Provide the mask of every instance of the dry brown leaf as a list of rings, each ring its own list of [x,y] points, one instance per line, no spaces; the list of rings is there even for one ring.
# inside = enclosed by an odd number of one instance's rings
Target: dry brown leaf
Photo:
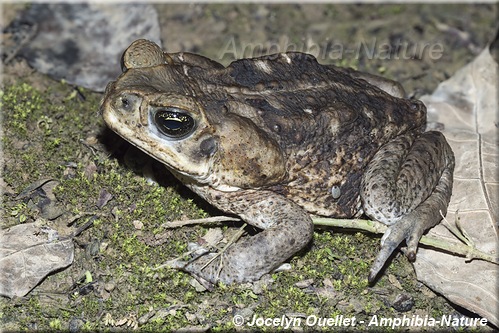
[[[40,227],[33,223],[17,225],[0,231],[0,295],[12,298],[15,296],[21,297],[28,293],[43,279],[50,273],[54,271],[68,266],[73,262],[74,254],[74,245],[71,239],[61,240],[57,240],[57,234],[54,230],[47,227]]]
[[[497,224],[498,218],[498,176],[497,172],[498,150],[497,110],[498,106],[497,92],[498,88],[497,66],[487,47],[474,61],[463,68],[448,80],[440,84],[433,95],[421,97],[428,109],[429,120],[445,124],[444,133],[455,154],[456,160],[453,193],[446,218],[449,223],[463,230],[470,240],[479,250],[498,256],[499,245]],[[430,249],[420,248],[414,265],[418,279],[453,302],[486,318],[495,325],[499,327],[499,301],[497,293],[499,266],[489,262],[478,260],[468,261],[464,258]],[[460,241],[441,223],[429,231],[430,235],[453,242]]]

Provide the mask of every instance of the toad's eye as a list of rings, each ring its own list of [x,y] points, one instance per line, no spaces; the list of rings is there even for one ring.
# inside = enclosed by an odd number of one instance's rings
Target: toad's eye
[[[166,136],[172,138],[176,139],[180,139],[185,137],[192,133],[195,128],[195,123],[194,119],[183,110],[176,108],[167,108],[158,110],[154,114],[154,118],[153,116],[154,123],[159,131]]]

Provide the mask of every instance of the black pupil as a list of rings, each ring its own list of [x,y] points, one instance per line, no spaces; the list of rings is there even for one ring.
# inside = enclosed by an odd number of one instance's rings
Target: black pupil
[[[184,112],[177,109],[168,109],[166,110],[160,110],[155,113],[154,118],[155,123],[160,132],[165,135],[169,137],[176,138],[180,138],[185,136],[191,133],[194,128],[194,122],[193,118]]]

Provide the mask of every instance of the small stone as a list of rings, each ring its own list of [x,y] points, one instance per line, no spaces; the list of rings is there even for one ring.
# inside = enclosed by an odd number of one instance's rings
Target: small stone
[[[262,294],[265,290],[271,289],[271,285],[274,281],[270,274],[264,274],[259,280],[254,282],[252,287],[251,288],[254,294],[258,295]]]
[[[139,230],[143,229],[144,225],[142,221],[138,220],[134,220],[133,223],[135,229]]]
[[[97,200],[96,206],[100,209],[106,205],[113,197],[113,195],[103,188],[100,192],[99,195],[98,202]]]
[[[191,322],[196,322],[197,320],[197,316],[194,314],[187,312],[185,314],[186,319],[190,322],[193,323]]]
[[[252,317],[254,313],[254,309],[251,307],[246,307],[241,309],[237,311],[236,311],[235,315],[237,315],[241,316],[246,319],[248,319]]]
[[[109,292],[112,292],[115,288],[116,286],[114,282],[108,282],[104,285],[104,289]]]
[[[86,141],[86,143],[90,145],[94,145],[98,143],[99,142],[96,136],[92,135],[92,136],[87,137],[85,141]]]
[[[391,284],[395,287],[400,290],[403,290],[401,283],[400,283],[395,275],[389,273],[388,278]]]
[[[194,287],[197,292],[203,292],[207,290],[206,288],[195,279],[191,279],[189,283],[190,285]]]
[[[80,331],[84,323],[82,319],[73,317],[70,321],[69,324],[69,332],[73,333],[76,332]]]
[[[143,325],[147,323],[151,317],[155,314],[155,311],[153,310],[146,313],[140,317],[139,316],[138,321],[139,325]]]
[[[306,288],[310,286],[314,283],[314,279],[305,279],[307,280],[303,280],[296,283],[294,285],[299,288],[302,289]]]
[[[414,301],[412,297],[410,295],[404,294],[398,294],[395,300],[392,305],[392,307],[396,310],[400,312],[406,312],[410,310],[411,310],[414,305]]]
[[[292,268],[291,264],[287,263],[284,263],[282,264],[273,271],[275,273],[284,271],[288,271],[292,269]]]

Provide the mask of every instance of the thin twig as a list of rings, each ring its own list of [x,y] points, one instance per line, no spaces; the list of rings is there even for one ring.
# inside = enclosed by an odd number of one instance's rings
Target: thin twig
[[[206,224],[224,222],[230,222],[228,221],[235,222],[240,221],[242,220],[236,217],[224,216],[217,216],[215,217],[203,218],[199,219],[195,219],[180,221],[175,221],[169,222],[162,224],[162,227],[167,228],[176,228],[181,227],[186,225],[197,224]]]
[[[352,229],[358,229],[372,233],[377,234],[383,234],[388,228],[387,226],[381,223],[374,221],[370,220],[358,219],[339,219],[319,217],[312,217],[314,225],[328,226],[345,228]]]
[[[216,255],[207,262],[201,269],[202,270],[206,267],[218,257],[222,255],[227,249],[227,248],[238,240],[244,233],[244,229],[247,225],[245,222],[241,228],[239,228],[238,232],[234,234],[228,242],[220,251],[216,253]]]
[[[499,264],[499,258],[468,245],[447,241],[431,236],[423,235],[420,240],[420,244],[428,246],[455,254],[461,256],[466,257],[467,260],[478,259],[488,261],[495,264]],[[386,231],[387,227],[379,222],[367,220],[356,219],[352,220],[346,219],[316,218],[312,218],[315,225],[346,228],[366,231],[377,234],[382,234]],[[461,239],[462,236],[458,238]]]
[[[466,238],[462,232],[462,229],[458,223],[456,223],[456,226],[452,225],[445,217],[442,213],[441,211],[440,214],[442,218],[442,225],[447,229],[457,238],[469,246],[473,246],[472,245],[467,237]]]
[[[474,246],[472,241],[462,234],[459,229],[452,225],[444,218],[443,225],[447,228],[460,240],[466,244],[446,241],[433,236],[422,236],[419,243],[436,249],[446,251],[464,257],[469,261],[475,259],[484,260],[495,264],[499,264],[499,258],[479,250]],[[364,231],[376,234],[384,234],[388,227],[382,223],[370,220],[356,219],[338,219],[318,217],[312,217],[314,225],[345,228]],[[241,221],[237,217],[221,216],[191,220],[170,222],[163,225],[168,228],[180,227],[184,225],[214,223],[230,221]],[[221,254],[231,243],[230,241],[219,254]],[[240,237],[242,234],[237,233],[235,236]],[[217,257],[216,255],[212,260]]]
[[[167,263],[154,267],[150,268],[154,271],[154,270],[158,270],[162,269],[166,267],[171,267],[171,263],[174,262],[176,262],[181,259],[189,256],[193,253],[197,251],[197,248],[196,250],[192,250],[185,253],[184,253],[176,258],[168,261]]]

